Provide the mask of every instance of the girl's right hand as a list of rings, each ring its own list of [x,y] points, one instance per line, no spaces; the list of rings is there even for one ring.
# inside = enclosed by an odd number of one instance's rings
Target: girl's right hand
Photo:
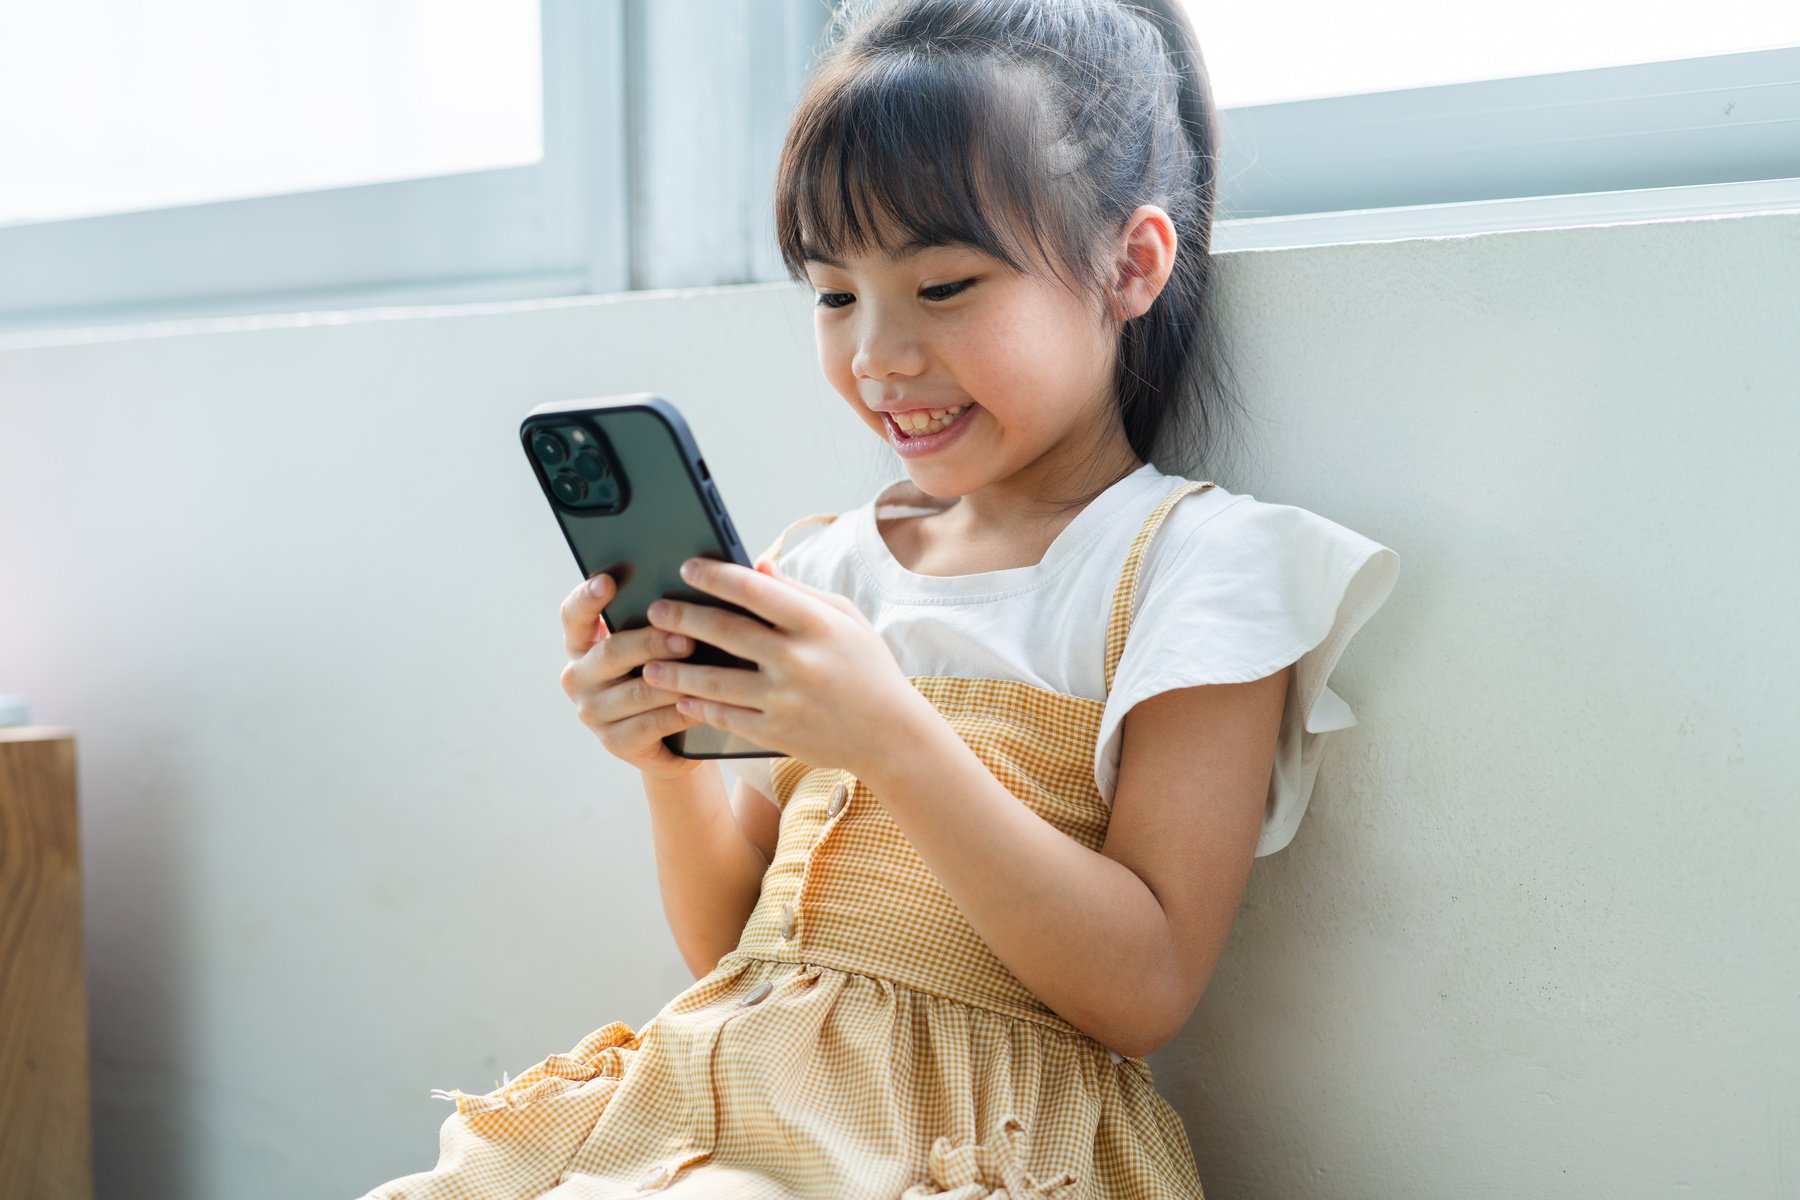
[[[680,650],[669,644],[675,636],[649,625],[613,635],[607,628],[600,609],[613,597],[614,582],[602,572],[577,587],[561,604],[561,617],[570,661],[561,672],[563,690],[575,704],[579,720],[595,732],[608,751],[654,779],[677,779],[704,765],[706,760],[684,758],[671,752],[660,739],[703,722],[674,708],[677,692],[658,688],[640,675],[627,678],[627,673],[653,659],[679,659],[692,651],[691,638]]]

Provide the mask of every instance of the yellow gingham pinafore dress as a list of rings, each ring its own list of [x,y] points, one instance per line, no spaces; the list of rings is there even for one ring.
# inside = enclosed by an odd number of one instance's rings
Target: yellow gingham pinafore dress
[[[639,1029],[614,1021],[486,1095],[444,1092],[458,1107],[441,1128],[438,1167],[375,1188],[363,1200],[598,1200],[619,1197],[859,1200],[1198,1200],[1203,1194],[1184,1129],[1140,1058],[1119,1056],[1070,1024],[1030,993],[977,935],[869,788],[845,771],[781,756],[770,763],[781,814],[776,852],[737,947]],[[996,677],[912,676],[911,681],[1020,801],[1082,845],[1100,850],[1110,814],[1093,781],[1092,762],[1104,702]],[[1146,518],[1125,559],[1107,626],[1104,678],[1109,691],[1129,630],[1142,558],[1173,504],[1214,484],[1187,480]],[[794,529],[837,516],[817,513],[789,524],[765,556],[775,558]]]

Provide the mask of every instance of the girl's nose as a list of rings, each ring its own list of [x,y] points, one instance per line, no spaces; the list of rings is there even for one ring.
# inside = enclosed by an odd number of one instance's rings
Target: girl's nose
[[[878,323],[872,321],[866,323],[860,332],[852,363],[853,372],[858,376],[874,379],[916,375],[921,371],[924,358],[923,349],[911,332],[892,322]]]

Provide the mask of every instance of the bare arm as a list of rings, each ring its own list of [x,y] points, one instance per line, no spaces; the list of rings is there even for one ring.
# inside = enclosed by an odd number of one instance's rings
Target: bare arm
[[[676,779],[643,778],[651,816],[659,883],[668,922],[685,962],[699,979],[736,945],[760,895],[767,860],[747,835],[725,793],[719,767],[709,764]],[[747,799],[768,808],[767,802],[753,793]],[[740,780],[738,789],[750,791]]]
[[[897,753],[882,774],[862,777],[985,941],[1027,987],[1078,1028],[1119,1053],[1142,1056],[1168,1043],[1192,1013],[1226,941],[1253,861],[1291,666],[1257,681],[1173,689],[1137,704],[1125,718],[1120,770],[1107,836],[1101,852],[1089,851],[1018,801],[948,723],[937,717],[894,737]]]

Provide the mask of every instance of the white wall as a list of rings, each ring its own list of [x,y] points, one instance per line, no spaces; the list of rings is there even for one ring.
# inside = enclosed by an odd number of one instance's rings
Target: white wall
[[[1800,1197],[1800,806],[1787,752],[1800,702],[1794,608],[1800,213],[1235,254],[1225,260],[1238,355],[1259,421],[1227,487],[1315,509],[1399,550],[1404,579],[1333,679],[1362,720],[1336,747],[1296,843],[1256,866],[1231,946],[1185,1033],[1151,1059],[1160,1086],[1185,1117],[1212,1200],[1436,1200],[1447,1195]],[[575,720],[556,680],[563,661],[556,605],[577,577],[516,445],[517,418],[541,400],[654,388],[686,409],[747,541],[759,548],[792,516],[853,506],[899,471],[818,379],[805,297],[783,284],[545,303],[16,336],[0,343],[0,686],[79,735],[98,1182],[103,1200],[342,1197],[432,1163],[446,1106],[429,1088],[485,1089],[614,1018],[640,1024],[690,981],[663,922],[638,782]]]

